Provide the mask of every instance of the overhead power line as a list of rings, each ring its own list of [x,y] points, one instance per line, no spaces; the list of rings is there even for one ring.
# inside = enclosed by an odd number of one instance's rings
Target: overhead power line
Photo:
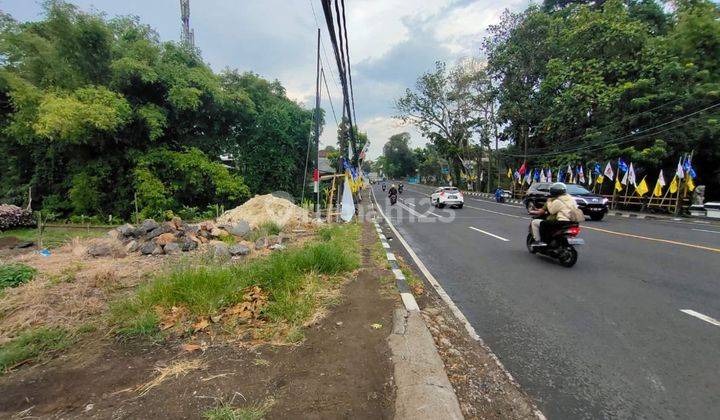
[[[325,75],[324,69],[321,66],[321,76],[323,80],[326,90],[330,104],[332,112],[336,125],[340,125],[339,124],[335,111],[332,99],[330,93]]]

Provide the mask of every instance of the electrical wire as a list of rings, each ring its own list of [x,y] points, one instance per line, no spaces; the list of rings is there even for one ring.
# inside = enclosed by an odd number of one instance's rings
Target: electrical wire
[[[323,80],[326,90],[330,104],[332,112],[336,125],[340,125],[339,124],[334,107],[331,95],[328,86],[324,71],[324,70],[321,66],[321,76]]]
[[[355,108],[354,95],[353,81],[352,76],[350,55],[349,50],[349,41],[347,33],[347,28],[345,12],[345,0],[341,0],[342,10],[342,17],[344,32],[345,42],[345,46],[347,61],[347,69],[350,89],[351,101],[353,115],[353,119],[357,122],[357,117]]]

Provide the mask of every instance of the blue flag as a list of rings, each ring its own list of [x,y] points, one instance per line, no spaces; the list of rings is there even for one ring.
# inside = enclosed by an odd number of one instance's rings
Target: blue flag
[[[596,163],[593,170],[594,174],[597,175],[601,174],[602,171],[601,166],[599,163]]]
[[[618,161],[618,169],[623,171],[626,172],[629,170],[628,165],[621,159],[623,158],[619,158]]]
[[[695,178],[696,178],[696,174],[693,168],[692,169],[691,159],[689,156],[687,159],[686,157],[684,164],[683,163],[683,168],[686,174],[689,174],[690,177]]]

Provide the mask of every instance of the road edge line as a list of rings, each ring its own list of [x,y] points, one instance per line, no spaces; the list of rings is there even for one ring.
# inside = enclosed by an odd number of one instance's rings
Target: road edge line
[[[502,363],[492,350],[487,346],[471,324],[446,292],[420,259],[411,247],[385,214],[377,203],[374,191],[371,189],[373,197],[373,203],[377,211],[382,217],[413,260],[422,273],[448,307],[459,322],[463,324],[466,330],[472,338],[478,342],[505,375],[508,380],[519,389],[523,389],[520,385]],[[534,401],[532,401],[534,413],[539,420],[547,420],[542,412],[536,405]],[[417,307],[417,304],[413,296],[413,301]],[[380,226],[375,221],[376,227]]]

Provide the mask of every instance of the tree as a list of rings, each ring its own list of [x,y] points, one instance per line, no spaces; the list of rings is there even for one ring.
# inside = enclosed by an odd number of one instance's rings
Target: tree
[[[399,178],[414,175],[417,165],[414,154],[409,148],[410,134],[405,132],[391,136],[383,148],[384,164],[383,172],[388,176],[392,178]]]

